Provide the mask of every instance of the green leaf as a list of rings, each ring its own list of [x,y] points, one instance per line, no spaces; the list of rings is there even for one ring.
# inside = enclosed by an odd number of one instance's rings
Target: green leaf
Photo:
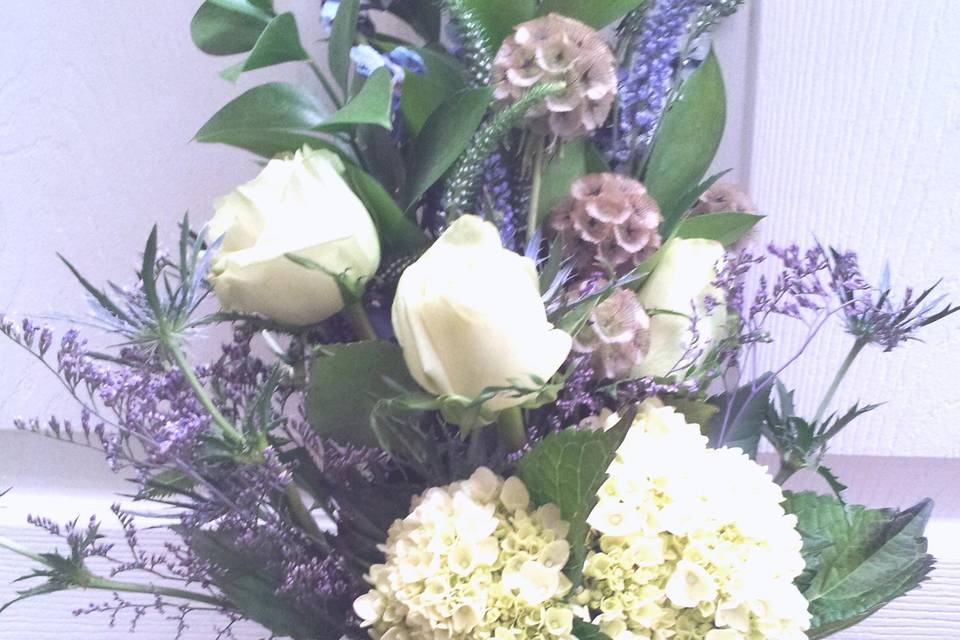
[[[418,136],[427,120],[445,100],[455,93],[467,87],[462,72],[455,61],[445,54],[424,48],[419,50],[426,68],[426,73],[422,75],[413,73],[406,74],[402,87],[400,107],[405,122],[414,136]]]
[[[429,241],[420,228],[410,220],[377,180],[355,165],[347,164],[345,172],[346,179],[372,216],[378,228],[382,245],[387,249],[392,249],[405,253],[411,253],[427,247]]]
[[[471,6],[495,51],[512,32],[515,26],[533,18],[536,13],[536,0],[474,0],[463,3]]]
[[[655,139],[643,181],[663,211],[673,211],[685,193],[700,181],[711,164],[723,134],[726,115],[725,89],[720,66],[712,50],[701,66],[682,84],[678,98],[672,103],[664,115]]]
[[[427,120],[412,149],[409,179],[409,200],[412,205],[438,180],[442,177],[464,151],[476,132],[491,102],[492,89],[485,87],[461,91],[448,98]]]
[[[566,572],[575,585],[580,581],[586,551],[586,540],[589,528],[586,521],[597,500],[597,493],[607,476],[607,470],[633,421],[635,411],[631,411],[614,427],[606,431],[580,431],[573,428],[547,436],[518,461],[518,473],[526,485],[534,502],[539,505],[554,503],[559,507],[562,517],[571,524],[568,537],[571,547],[571,555]]]
[[[318,136],[311,129],[322,124],[325,118],[323,105],[310,94],[295,86],[284,83],[270,83],[252,88],[239,96],[219,110],[196,134],[195,140],[205,143],[221,143],[239,147],[266,157],[272,157],[278,153],[293,151],[306,144],[322,148],[332,148],[331,144]]]
[[[932,501],[925,500],[905,511],[868,509],[861,506],[846,507],[834,497],[817,495],[809,492],[797,493],[787,492],[785,509],[799,518],[797,527],[804,540],[804,555],[808,569],[798,582],[808,600],[813,618],[808,636],[813,640],[826,637],[860,622],[894,599],[903,595],[925,580],[935,561],[927,552],[927,544],[923,532],[932,510]]]
[[[721,410],[717,406],[709,403],[690,399],[680,398],[670,398],[665,400],[666,404],[675,408],[677,412],[683,415],[686,422],[690,424],[695,424],[701,426],[701,431],[706,430],[711,420]]]
[[[311,57],[302,47],[294,15],[288,12],[282,14],[271,20],[260,35],[247,58],[241,63],[231,66],[221,74],[224,78],[233,81],[243,72],[266,67],[286,62],[307,60]]]
[[[645,4],[646,0],[604,0],[600,2],[593,0],[543,0],[537,15],[545,15],[549,13],[557,13],[577,19],[595,28],[599,29],[608,25],[621,18],[629,12],[638,7]]]
[[[376,125],[388,130],[392,128],[391,118],[392,76],[388,69],[382,67],[372,73],[363,85],[359,93],[325,121],[314,128],[319,131],[336,131],[352,125],[365,124]]]
[[[577,138],[561,144],[556,152],[550,159],[543,171],[537,216],[538,225],[542,224],[557,205],[569,196],[570,188],[575,180],[587,174],[605,170],[596,166],[599,153],[593,143],[588,138]]]
[[[307,417],[314,429],[321,435],[343,443],[351,443],[377,447],[380,443],[370,424],[370,415],[378,401],[399,396],[408,390],[417,390],[417,386],[409,374],[400,349],[397,345],[385,342],[362,342],[325,346],[322,350],[327,354],[315,358],[311,371],[310,386],[306,400]]]
[[[573,636],[580,640],[611,640],[610,637],[603,633],[598,626],[575,617],[573,624]]]
[[[682,221],[677,230],[676,236],[680,238],[703,238],[717,241],[726,246],[733,245],[747,235],[750,231],[764,216],[746,213],[734,212],[721,212],[690,217]]]
[[[343,91],[347,92],[349,73],[351,65],[350,53],[355,41],[360,4],[360,0],[342,0],[332,25],[327,49],[328,63],[332,76]]]
[[[387,10],[403,20],[429,43],[439,41],[441,34],[441,16],[440,5],[434,0],[393,0]]]
[[[661,234],[664,239],[663,245],[675,236],[680,226],[684,221],[687,214],[700,198],[704,194],[721,178],[731,170],[726,170],[709,177],[701,183],[697,184],[683,194],[680,199],[668,208],[660,208],[664,220],[660,229]]]
[[[250,51],[255,45],[258,39],[273,17],[272,10],[268,3],[264,6],[251,0],[206,0],[199,8],[191,20],[191,36],[196,46],[206,53],[213,55],[228,55]]]
[[[760,437],[765,421],[769,398],[775,379],[773,373],[766,373],[755,380],[739,388],[734,394],[726,393],[710,398],[709,402],[720,409],[709,422],[708,427],[709,446],[714,447],[722,446],[730,448],[740,448],[754,460],[756,456]],[[725,420],[728,425],[724,433],[723,427]],[[719,442],[723,434],[723,443]]]

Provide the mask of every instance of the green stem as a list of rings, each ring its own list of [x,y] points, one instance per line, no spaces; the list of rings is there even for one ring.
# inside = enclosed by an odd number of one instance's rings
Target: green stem
[[[866,345],[865,341],[858,339],[855,343],[846,357],[827,390],[825,395],[814,417],[813,422],[815,424],[819,423],[826,413],[842,381],[848,372],[851,366],[859,354]]]
[[[533,152],[531,190],[528,216],[527,223],[527,241],[529,242],[536,232],[539,226],[538,211],[540,203],[540,194],[544,169],[545,149],[545,138],[539,137],[534,143],[535,147]]]
[[[358,301],[349,304],[344,308],[343,313],[345,317],[357,336],[362,340],[371,340],[376,342],[379,338],[364,309],[362,301]]]
[[[297,487],[295,484],[288,484],[285,490],[285,493],[289,507],[294,518],[303,530],[312,536],[322,540],[323,535],[319,527],[304,503]]]
[[[775,484],[782,486],[799,470],[785,460],[781,460],[781,466],[773,480]]]
[[[31,559],[42,564],[46,565],[46,560],[38,554],[31,551],[30,550],[7,538],[0,537],[0,548],[4,548],[20,555]]]
[[[498,432],[499,438],[509,451],[516,451],[522,448],[526,442],[526,432],[524,422],[522,409],[518,406],[501,411],[498,417]]]
[[[208,395],[181,351],[171,340],[164,340],[175,363],[193,390],[195,395],[218,427],[223,435],[235,443],[241,445],[244,441],[243,436],[219,410]]]
[[[150,584],[140,584],[114,580],[96,576],[92,576],[84,584],[78,585],[82,588],[102,590],[116,592],[139,593],[164,596],[198,602],[222,608],[233,609],[233,605],[229,601],[211,595],[174,588],[162,587]]]
[[[337,94],[323,72],[313,60],[309,60],[308,65],[320,82],[330,100],[338,109],[342,107],[343,103],[339,98]]]

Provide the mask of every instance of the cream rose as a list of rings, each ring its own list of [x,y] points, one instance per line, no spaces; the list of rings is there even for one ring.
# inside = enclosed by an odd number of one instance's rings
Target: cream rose
[[[649,329],[650,349],[645,359],[633,372],[636,377],[665,376],[674,370],[690,349],[693,338],[691,316],[695,308],[698,318],[696,328],[699,335],[697,347],[705,352],[710,343],[722,336],[727,317],[722,292],[712,284],[717,278],[717,272],[724,255],[724,248],[719,242],[703,239],[673,239],[663,250],[663,257],[638,293],[638,299],[651,316]],[[709,295],[718,304],[707,314],[705,300]]]
[[[467,215],[456,220],[418,261],[406,269],[400,278],[392,311],[393,326],[410,372],[424,389],[438,395],[457,395],[474,399],[485,388],[512,385],[531,385],[531,377],[547,380],[558,370],[570,351],[571,337],[548,322],[539,291],[537,272],[532,261],[503,248],[496,227],[476,217]],[[502,395],[488,402],[484,409],[496,411],[520,404],[523,400]]]
[[[223,239],[212,265],[210,280],[224,309],[260,314],[281,322],[302,326],[319,322],[342,310],[345,303],[335,277],[341,275],[354,280],[368,279],[379,266],[380,248],[376,229],[367,210],[340,175],[344,165],[332,152],[305,147],[293,155],[271,160],[257,177],[215,203],[216,212],[207,229],[210,240]],[[284,254],[293,254],[309,259],[323,267],[325,271],[307,268],[290,260]]]

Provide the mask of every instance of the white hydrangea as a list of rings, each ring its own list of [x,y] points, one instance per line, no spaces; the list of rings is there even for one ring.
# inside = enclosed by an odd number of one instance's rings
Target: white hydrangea
[[[573,586],[562,572],[571,551],[565,538],[569,527],[553,504],[533,510],[526,487],[518,477],[503,479],[486,468],[479,468],[468,480],[430,489],[413,500],[409,516],[392,524],[383,550],[386,562],[372,566],[366,578],[373,588],[354,602],[354,609],[373,638],[385,640],[440,640],[492,638],[496,640],[572,640],[573,612],[565,600]]]
[[[710,449],[698,426],[689,424],[671,408],[646,405],[629,431],[599,493],[599,501],[588,520],[594,532],[584,571],[584,588],[576,597],[579,604],[586,605],[603,631],[615,640],[803,640],[810,621],[806,601],[792,581],[804,568],[795,516],[784,514],[782,492],[762,468],[737,449]],[[600,424],[616,423],[615,417],[595,421]]]

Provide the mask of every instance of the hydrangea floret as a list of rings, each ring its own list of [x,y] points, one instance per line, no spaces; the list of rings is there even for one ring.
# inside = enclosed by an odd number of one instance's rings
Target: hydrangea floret
[[[782,492],[763,468],[737,449],[709,449],[697,425],[689,424],[673,408],[646,404],[620,447],[588,521],[594,533],[584,569],[584,589],[575,596],[578,603],[588,607],[595,623],[614,640],[803,640],[810,621],[806,600],[792,582],[805,569],[795,516],[784,514]]]
[[[569,527],[554,504],[533,508],[526,486],[517,476],[504,479],[482,466],[467,480],[429,489],[413,499],[410,515],[393,523],[384,546],[385,562],[371,566],[366,578],[373,588],[354,602],[354,609],[373,638],[386,640],[494,638],[498,640],[519,640],[527,638],[572,640],[573,610],[565,601],[573,585],[562,572],[571,551],[565,538]]]

